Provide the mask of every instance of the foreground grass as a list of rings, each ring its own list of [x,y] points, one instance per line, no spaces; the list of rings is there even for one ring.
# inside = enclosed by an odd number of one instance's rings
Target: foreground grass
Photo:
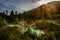
[[[44,29],[45,33],[46,34],[39,37],[31,35],[30,35],[27,33],[22,35],[20,32],[21,31],[17,28],[19,27],[10,27],[12,28],[8,27],[7,28],[1,29],[0,30],[0,40],[60,40],[60,30],[52,30],[54,29],[50,30],[46,30]]]
[[[0,40],[60,40],[60,25],[56,25],[50,22],[45,22],[48,20],[44,21],[39,22],[41,23],[36,23],[36,25],[35,25],[37,29],[45,30],[44,31],[45,33],[46,34],[39,37],[32,35],[28,35],[30,34],[26,33],[22,35],[19,28],[21,26],[17,27],[16,26],[12,27],[4,27],[0,28]],[[56,20],[53,22],[58,22]],[[32,27],[33,27],[33,26],[32,25]]]

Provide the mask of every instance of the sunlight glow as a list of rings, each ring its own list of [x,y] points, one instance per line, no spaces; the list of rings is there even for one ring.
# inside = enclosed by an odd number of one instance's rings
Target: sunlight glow
[[[55,0],[53,0],[42,0],[36,3],[40,5],[45,4],[49,2],[53,1]]]

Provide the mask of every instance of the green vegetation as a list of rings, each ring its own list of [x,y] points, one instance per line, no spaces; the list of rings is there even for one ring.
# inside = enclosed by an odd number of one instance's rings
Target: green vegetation
[[[0,40],[60,40],[60,30],[59,30],[55,28],[59,27],[60,28],[58,25],[57,27],[55,25],[54,28],[51,26],[53,25],[50,26],[48,26],[54,29],[51,29],[48,28],[46,29],[44,29],[45,33],[46,34],[39,37],[32,35],[30,35],[31,31],[29,30],[28,29],[27,33],[23,34],[21,34],[20,29],[17,28],[19,27],[15,27],[9,28],[11,27],[4,28],[0,28]],[[39,28],[42,29],[43,30],[43,28]],[[49,29],[50,30],[46,30],[48,29]],[[41,27],[43,27],[42,25]],[[46,25],[45,24],[45,26],[46,26]],[[28,33],[29,33],[29,34],[28,35]]]
[[[6,26],[7,24],[6,20],[1,17],[0,18],[0,27]]]
[[[16,11],[15,12],[12,10],[10,13],[8,12],[8,10],[2,12],[0,12],[0,40],[60,40],[60,11],[59,11],[60,9],[58,11],[57,8],[55,10],[54,7],[51,6],[51,8],[50,7],[48,7],[49,5],[48,6],[42,5],[41,7],[34,9],[27,12],[25,11],[23,13],[19,13]],[[29,28],[26,33],[23,34],[21,34],[21,30],[22,28],[25,28],[28,27],[28,25],[32,25],[32,28],[34,28],[35,27],[36,29],[43,30],[45,33],[44,35],[37,37],[35,33],[34,30],[36,31],[35,29],[33,30],[33,34],[32,31],[31,31],[32,29]],[[12,23],[13,27],[10,26],[10,27],[9,26],[6,26],[10,24],[11,25]],[[35,21],[38,20],[38,22]],[[50,9],[49,11],[48,9]],[[8,15],[9,13],[10,15]],[[42,20],[41,22],[40,20]],[[56,21],[54,21],[55,19]],[[21,27],[21,29],[19,29]],[[47,20],[45,21],[45,20]],[[21,23],[21,22],[23,22]],[[34,23],[36,23],[34,24]],[[16,26],[16,25],[18,25]],[[47,7],[47,8],[46,8]],[[26,23],[25,23],[26,22]],[[18,26],[18,27],[17,26]],[[25,30],[24,31],[25,31]]]

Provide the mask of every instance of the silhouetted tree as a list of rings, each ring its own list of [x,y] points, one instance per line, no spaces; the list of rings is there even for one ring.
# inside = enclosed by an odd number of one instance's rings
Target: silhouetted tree
[[[19,22],[22,17],[22,14],[20,13],[19,12],[18,17]]]
[[[6,10],[6,15],[8,15],[8,10]]]
[[[18,12],[16,10],[15,15],[18,15]]]
[[[10,16],[14,16],[14,11],[12,10],[10,14]]]
[[[13,22],[14,20],[14,11],[12,10],[10,14],[10,21]]]

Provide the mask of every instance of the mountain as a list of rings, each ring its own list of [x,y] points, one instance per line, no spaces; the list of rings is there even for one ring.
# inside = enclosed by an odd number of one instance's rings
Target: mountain
[[[39,7],[28,11],[27,14],[28,15],[32,17],[39,18],[46,17],[47,15],[48,18],[52,18],[51,14],[52,15],[56,14],[60,14],[60,1],[51,1],[53,2],[49,2],[40,6]],[[60,18],[60,17],[59,16],[59,18]]]

